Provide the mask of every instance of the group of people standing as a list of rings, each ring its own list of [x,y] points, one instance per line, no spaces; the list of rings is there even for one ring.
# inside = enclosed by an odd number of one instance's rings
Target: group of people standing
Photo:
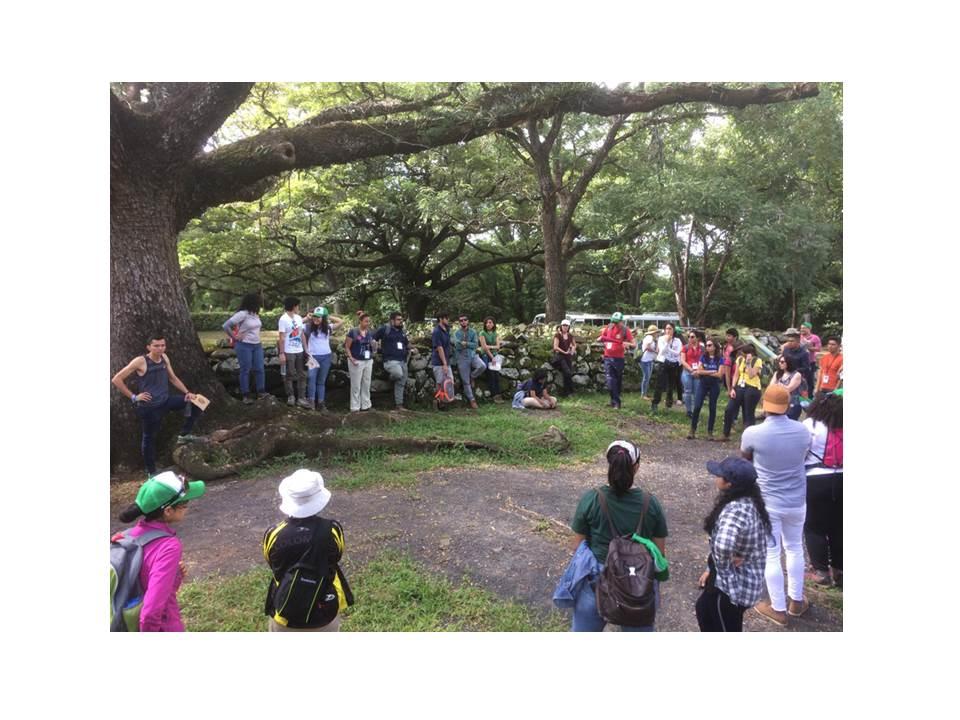
[[[657,412],[665,394],[667,408],[674,406],[674,392],[685,408],[690,424],[688,439],[695,439],[704,403],[708,404],[707,439],[713,441],[720,393],[725,391],[729,399],[724,415],[721,440],[727,441],[738,416],[742,413],[744,429],[756,423],[755,411],[761,396],[763,362],[752,343],[741,343],[737,328],[727,328],[723,345],[718,337],[708,337],[696,330],[688,330],[686,343],[678,337],[674,323],[667,322],[662,331],[655,325],[650,325],[639,342],[635,340],[621,313],[616,312],[597,339],[603,346],[604,368],[612,407],[620,409],[622,402],[622,383],[626,348],[635,348],[641,373],[641,397],[651,400],[652,411]],[[833,391],[842,384],[843,360],[838,336],[829,336],[824,354],[820,338],[811,333],[811,323],[804,323],[801,329],[789,328],[784,334],[785,341],[777,358],[772,382],[785,387],[790,395],[789,418],[799,419],[803,406],[817,397]],[[655,375],[656,381],[652,399],[648,393]]]
[[[710,540],[710,552],[698,584],[702,590],[693,608],[701,631],[742,631],[744,612],[753,607],[761,617],[781,626],[805,614],[811,605],[804,595],[804,578],[821,585],[842,586],[842,389],[822,394],[811,405],[808,418],[802,423],[788,417],[789,393],[782,385],[772,384],[763,395],[764,422],[744,430],[739,455],[705,464],[718,492],[714,504],[702,525]],[[659,607],[659,582],[669,577],[666,546],[668,534],[666,512],[655,495],[635,486],[641,459],[640,448],[628,440],[618,440],[607,446],[607,485],[583,493],[571,520],[573,555],[553,597],[557,606],[573,608],[572,631],[601,631],[607,623],[598,609],[598,588],[611,541],[618,536],[628,537],[645,543],[656,561],[655,567],[666,571],[653,582],[656,603]],[[653,631],[653,624],[621,627],[626,631]],[[811,571],[805,574],[804,539],[810,557]],[[781,555],[786,555],[786,589]]]

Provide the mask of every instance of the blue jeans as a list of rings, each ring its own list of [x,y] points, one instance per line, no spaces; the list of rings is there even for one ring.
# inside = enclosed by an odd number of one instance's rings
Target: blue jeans
[[[610,393],[611,402],[614,406],[619,408],[621,404],[621,396],[623,375],[625,362],[623,358],[609,358],[604,358],[604,366],[606,377],[607,386]]]
[[[308,372],[306,399],[312,402],[325,402],[325,383],[332,364],[332,354],[314,355],[312,357],[319,363],[319,367],[310,369]]]
[[[683,389],[683,401],[688,414],[692,414],[693,410],[694,398],[700,379],[695,377],[687,370],[683,369],[681,375],[681,381]]]
[[[254,374],[256,393],[265,393],[264,349],[261,343],[236,342],[235,349],[240,367],[239,381],[241,394],[245,396],[249,393],[249,375],[252,370]]]
[[[486,371],[486,366],[477,354],[458,353],[456,363],[462,384],[463,393],[469,401],[474,401],[474,394],[471,385],[471,381],[477,378]]]
[[[645,397],[648,391],[653,367],[653,360],[649,361],[639,361],[642,374],[641,389],[641,397]]]
[[[186,401],[184,395],[169,395],[164,403],[153,406],[147,406],[141,407],[139,402],[135,409],[141,421],[142,431],[142,440],[141,447],[146,470],[151,475],[156,473],[155,444],[156,436],[161,427],[164,416],[171,411],[182,411],[186,416],[180,434],[185,435],[190,433],[196,421],[203,412],[200,408]]]
[[[709,397],[708,433],[713,434],[716,417],[717,405],[720,389],[720,383],[718,378],[710,377],[697,378],[695,393],[693,416],[691,422],[691,432],[695,433],[697,428],[700,414],[705,398]]]
[[[571,631],[576,632],[601,632],[607,623],[599,615],[596,604],[596,594],[595,590],[597,579],[584,581],[581,586],[575,602]],[[655,632],[654,626],[633,627],[627,626],[620,626],[623,632]],[[659,583],[655,581],[654,585],[656,596],[656,604],[659,608]],[[604,566],[600,564],[601,571]]]

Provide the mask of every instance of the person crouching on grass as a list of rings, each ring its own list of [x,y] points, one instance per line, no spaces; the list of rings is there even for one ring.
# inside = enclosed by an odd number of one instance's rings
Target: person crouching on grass
[[[703,590],[696,604],[696,614],[700,630],[704,632],[742,632],[743,613],[761,599],[765,580],[766,549],[771,530],[771,523],[757,482],[757,473],[752,463],[742,458],[731,456],[718,463],[713,461],[706,463],[707,472],[716,477],[715,483],[719,492],[713,508],[704,521],[704,529],[710,537],[710,552],[707,570],[700,577],[699,585]]]
[[[546,388],[546,369],[538,368],[531,378],[520,384],[514,396],[512,406],[515,409],[555,409],[557,405],[557,399],[549,394]]]

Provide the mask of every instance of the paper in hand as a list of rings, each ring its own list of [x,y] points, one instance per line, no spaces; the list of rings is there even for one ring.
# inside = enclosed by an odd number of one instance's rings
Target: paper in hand
[[[206,410],[210,403],[209,399],[202,395],[196,394],[191,401],[195,405],[202,410]]]
[[[314,369],[319,368],[319,363],[312,355],[308,354],[307,356],[306,367],[309,369]]]

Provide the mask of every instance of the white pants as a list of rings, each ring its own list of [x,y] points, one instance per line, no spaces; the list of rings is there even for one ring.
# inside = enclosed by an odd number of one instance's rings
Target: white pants
[[[786,552],[787,592],[790,598],[798,602],[803,600],[804,563],[803,536],[803,529],[806,513],[806,505],[795,508],[780,509],[766,505],[772,527],[773,544],[768,545],[765,569],[765,580],[773,609],[784,613],[787,608],[787,602],[784,592],[784,580],[781,562],[781,548]]]
[[[355,363],[348,360],[348,368],[350,380],[350,411],[365,410],[371,408],[370,392],[372,373],[373,360],[362,360]]]

